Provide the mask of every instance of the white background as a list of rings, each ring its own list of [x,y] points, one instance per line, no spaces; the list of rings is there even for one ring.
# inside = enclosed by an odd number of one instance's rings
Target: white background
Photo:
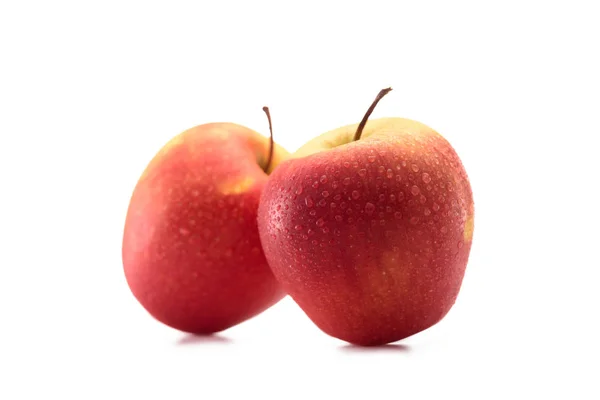
[[[419,398],[599,398],[598,334],[600,221],[598,215],[598,150],[600,98],[599,24],[593,1],[412,2],[274,2],[258,1],[134,2],[123,1],[55,2],[1,1],[0,12],[0,399],[122,399]],[[362,351],[321,333],[289,298],[258,317],[207,340],[194,339],[153,321],[130,294],[122,273],[120,246],[125,215],[131,191],[147,162],[169,138],[194,125],[216,121],[233,121],[266,133],[267,125],[261,106],[270,105],[277,141],[292,151],[314,136],[332,128],[358,122],[377,92],[388,85],[395,89],[377,107],[373,117],[402,116],[430,124],[455,146],[471,179],[476,205],[474,242],[464,284],[455,307],[439,325],[392,346]]]

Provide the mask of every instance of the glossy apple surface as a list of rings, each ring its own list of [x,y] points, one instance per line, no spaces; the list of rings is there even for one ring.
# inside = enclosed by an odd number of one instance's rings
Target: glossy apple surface
[[[213,123],[198,126],[181,133],[164,146],[149,164],[139,180],[131,198],[125,224],[122,250],[123,266],[128,285],[136,298],[153,317],[165,324],[181,331],[204,334],[221,331],[257,315],[281,299],[284,293],[268,266],[260,244],[257,227],[257,211],[260,195],[269,176],[263,170],[267,161],[269,146],[268,139],[245,127],[230,123]],[[280,147],[276,147],[269,172],[288,154]]]
[[[458,156],[447,140],[426,125],[408,119],[387,118],[368,121],[359,141],[352,141],[358,125],[346,126],[319,136],[298,150],[291,159],[283,162],[271,176],[262,197],[258,215],[259,229],[264,250],[272,270],[284,288],[318,327],[331,336],[359,345],[379,345],[403,339],[434,325],[448,313],[457,298],[470,252],[473,230],[473,199],[468,177]]]

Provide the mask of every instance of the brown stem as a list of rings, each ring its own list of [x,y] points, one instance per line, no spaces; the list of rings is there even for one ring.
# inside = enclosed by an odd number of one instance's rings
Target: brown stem
[[[267,116],[269,125],[270,137],[270,141],[269,152],[267,162],[264,168],[264,172],[267,173],[271,165],[273,157],[274,147],[274,140],[273,136],[272,123],[269,109],[266,105],[263,109],[263,110]]]
[[[368,119],[372,113],[379,101],[388,93],[393,89],[389,87],[384,89],[379,92],[377,96],[367,111],[360,123],[358,127],[354,136],[353,141],[357,141],[361,138],[362,132],[366,124]]]

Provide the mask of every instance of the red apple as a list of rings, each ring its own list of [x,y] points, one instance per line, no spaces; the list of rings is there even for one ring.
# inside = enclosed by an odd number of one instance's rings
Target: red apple
[[[391,89],[382,91],[359,125],[350,125],[325,133],[305,145],[290,159],[283,162],[271,176],[262,195],[258,216],[260,237],[268,261],[278,281],[317,326],[329,335],[357,345],[380,345],[400,340],[430,327],[442,319],[454,304],[460,289],[470,250],[473,231],[473,199],[468,177],[458,156],[448,141],[429,127],[416,121],[401,118],[367,119],[379,99]]]
[[[284,293],[269,268],[262,251],[257,228],[257,210],[261,193],[268,179],[268,174],[288,155],[285,150],[276,145],[269,163],[269,140],[251,129],[231,123],[210,123],[192,128],[178,135],[165,145],[149,164],[139,180],[132,195],[125,223],[122,252],[124,270],[127,282],[133,294],[145,309],[157,320],[173,328],[190,333],[205,334],[221,331],[257,315],[283,298]]]

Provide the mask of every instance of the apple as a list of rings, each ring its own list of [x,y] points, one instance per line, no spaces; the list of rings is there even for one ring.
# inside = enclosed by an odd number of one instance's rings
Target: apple
[[[210,123],[191,128],[173,138],[153,158],[138,181],[131,197],[125,223],[122,247],[122,257],[125,276],[130,289],[139,302],[156,320],[181,331],[197,334],[208,334],[225,330],[262,312],[283,298],[285,294],[270,270],[261,247],[257,226],[257,210],[261,193],[270,174],[281,161],[289,155],[284,149],[269,140],[249,128],[231,123]]]
[[[469,180],[460,159],[449,142],[431,128],[416,121],[400,118],[384,118],[367,121],[376,104],[391,88],[381,91],[360,123],[327,132],[307,143],[274,171],[264,189],[258,212],[258,227],[263,248],[270,266],[284,289],[322,331],[343,341],[362,346],[381,345],[403,339],[433,326],[445,316],[454,304],[461,286],[470,251],[473,232],[473,199]]]

